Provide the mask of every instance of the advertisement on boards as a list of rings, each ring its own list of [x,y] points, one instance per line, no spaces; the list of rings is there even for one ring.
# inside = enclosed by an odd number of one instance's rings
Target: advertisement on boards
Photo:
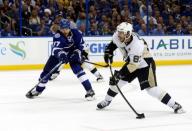
[[[48,57],[48,48],[47,44],[49,40],[50,41],[52,40],[49,38],[1,38],[0,41],[0,65],[13,65],[32,64],[44,64],[46,61]]]
[[[192,37],[190,36],[156,36],[152,37],[152,36],[150,37],[143,37],[146,41],[147,42],[152,54],[153,55],[155,59],[160,60],[192,60]]]
[[[16,65],[45,64],[48,58],[51,53],[52,45],[52,37],[44,37],[40,38],[39,37],[35,38],[0,38],[0,66],[11,65]],[[186,60],[192,61],[192,37],[190,36],[144,36],[140,38],[142,38],[146,41],[151,52],[155,60],[161,61],[166,60],[170,60],[168,61],[175,60]],[[113,37],[84,37],[84,40],[89,50],[90,60],[94,62],[104,62],[103,56],[104,54],[105,46],[111,42],[112,38]],[[118,49],[114,53],[114,61],[122,61],[122,56]]]
[[[142,38],[147,42],[148,46],[151,51],[151,53],[153,56],[155,60],[192,60],[192,37],[190,36],[162,36],[146,36],[144,37],[140,37]],[[110,37],[86,37],[85,42],[90,45],[89,46],[90,54],[91,58],[95,58],[93,57],[96,56],[98,57],[94,59],[101,60],[101,57],[99,56],[103,56],[103,52],[105,45],[109,44],[112,38]],[[115,55],[115,58],[117,61],[121,59],[122,57],[119,51],[117,50],[114,55]]]

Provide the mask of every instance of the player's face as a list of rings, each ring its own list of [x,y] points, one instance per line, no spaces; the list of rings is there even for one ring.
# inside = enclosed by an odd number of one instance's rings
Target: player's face
[[[70,29],[65,28],[67,29],[62,29],[62,33],[66,36],[68,36],[68,35],[70,31]]]
[[[121,42],[124,42],[125,38],[125,36],[124,32],[122,32],[118,31],[118,37]]]

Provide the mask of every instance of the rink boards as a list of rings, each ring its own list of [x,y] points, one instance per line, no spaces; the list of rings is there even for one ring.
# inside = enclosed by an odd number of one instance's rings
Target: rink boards
[[[52,37],[31,37],[29,38],[0,38],[0,70],[14,70],[37,69],[41,69],[44,65],[51,54],[52,44]],[[148,44],[150,50],[156,61],[157,65],[173,65],[188,64],[192,64],[192,36],[144,36],[140,38],[142,39],[143,37]],[[112,37],[84,37],[85,42],[90,53],[90,61],[102,64],[104,64],[103,55],[104,50],[106,45],[111,41]],[[114,61],[113,66],[117,67],[123,65],[121,53],[117,50],[114,54]]]

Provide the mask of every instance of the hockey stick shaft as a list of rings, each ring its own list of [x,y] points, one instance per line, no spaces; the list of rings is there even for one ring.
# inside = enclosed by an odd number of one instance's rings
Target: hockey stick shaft
[[[56,65],[55,66],[55,67],[50,70],[43,78],[39,79],[39,82],[38,82],[26,95],[26,97],[31,98],[33,97],[27,95],[30,95],[28,93],[29,93],[33,90],[41,83],[42,83],[43,79],[44,80],[50,75],[58,68],[62,65],[63,62],[61,61]]]
[[[123,98],[132,110],[137,116],[137,118],[140,118],[138,119],[143,118],[145,117],[143,113],[141,114],[138,113],[130,103],[124,95],[118,85],[119,84],[115,84],[118,90]],[[114,76],[111,65],[109,65],[110,71],[113,78],[114,78]]]
[[[50,75],[58,68],[62,65],[63,62],[61,60],[50,72],[49,70],[49,74],[48,72],[44,77],[40,79],[37,85],[39,84]]]
[[[98,66],[103,67],[108,67],[110,65],[103,65],[92,62],[88,61],[82,61],[84,62]]]

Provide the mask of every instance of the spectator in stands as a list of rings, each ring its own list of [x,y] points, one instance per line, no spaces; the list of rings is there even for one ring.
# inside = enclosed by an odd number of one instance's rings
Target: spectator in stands
[[[182,16],[192,16],[191,14],[192,12],[191,11],[192,11],[192,4],[191,5],[189,4],[189,5],[186,5],[183,7],[182,13],[181,13]],[[192,2],[191,2],[192,3]]]
[[[71,16],[67,16],[66,19],[68,19],[70,22],[70,28],[73,28],[71,29],[76,28],[77,28],[77,27],[76,23],[75,23],[73,18]]]
[[[140,6],[139,9],[140,14],[143,19],[145,15],[146,17],[147,13],[146,0],[141,0]],[[152,8],[150,4],[148,6],[148,12],[151,13],[152,13]]]
[[[36,8],[35,7],[32,11],[31,15],[29,19],[29,25],[33,32],[36,32],[37,28],[40,24],[41,21],[39,15],[38,17],[38,12]]]
[[[5,36],[10,37],[11,36],[15,36],[15,32],[11,30],[11,25],[9,23],[5,23],[7,24],[4,24],[4,27],[2,31],[1,32],[1,36]]]
[[[145,23],[141,16],[139,12],[137,12],[136,11],[135,16],[132,17],[133,23],[133,27],[135,32],[136,32],[140,31],[138,30],[141,29],[141,25]]]
[[[121,15],[124,16],[127,14],[129,15],[129,12],[130,12],[128,6],[129,5],[124,5],[123,8],[122,12],[121,10]],[[128,13],[126,13],[127,11]]]
[[[90,32],[97,32],[96,35],[101,34],[101,35],[110,34],[110,32],[115,31],[117,24],[123,21],[132,21],[133,23],[134,30],[144,35],[151,34],[159,35],[166,34],[164,35],[183,34],[190,34],[191,30],[192,18],[191,14],[192,10],[191,1],[183,0],[153,0],[148,2],[149,4],[147,8],[146,4],[146,0],[89,0],[89,13],[87,17],[85,11],[85,0],[22,0],[22,28],[23,26],[22,34],[29,36],[33,30],[33,35],[47,35],[47,33],[42,33],[42,23],[45,22],[46,28],[50,28],[53,26],[57,25],[61,18],[66,18],[70,20],[74,27],[77,23],[77,28],[81,30],[84,35],[90,35]],[[0,0],[0,26],[1,30],[4,30],[5,24],[9,24],[11,29],[14,32],[13,35],[19,35],[19,5],[20,0]],[[147,11],[149,15],[147,21]],[[88,18],[88,26],[87,23],[86,18]],[[147,30],[146,26],[149,25]],[[95,33],[91,33],[92,35]]]
[[[70,16],[71,21],[73,18],[74,23],[77,19],[78,14],[76,14],[74,8],[71,6],[70,5],[67,9],[66,16]]]
[[[102,35],[112,35],[112,32],[111,31],[108,23],[105,23],[103,26],[103,27],[100,33]]]
[[[79,13],[79,16],[76,22],[76,24],[78,29],[81,29],[82,32],[85,32],[84,29],[85,28],[86,31],[86,15],[85,12],[81,12]],[[89,25],[88,26],[87,28],[89,29]],[[89,23],[88,23],[89,24]],[[84,27],[85,26],[85,27]]]
[[[176,29],[173,30],[173,34],[180,35],[184,35],[184,30],[183,32],[182,26],[179,22],[176,26]]]
[[[131,11],[132,15],[136,15],[134,14],[139,11],[139,5],[137,0],[131,0]]]
[[[166,31],[167,29],[167,34],[173,34],[172,30],[173,31],[176,27],[176,24],[174,20],[172,15],[170,15],[168,19],[168,23],[166,29],[167,27]]]
[[[98,30],[102,35],[103,28],[106,23],[108,26],[108,17],[107,16],[103,14],[101,18],[101,20],[98,24]],[[116,20],[116,16],[111,16],[114,17],[115,17]],[[115,15],[116,15],[116,14],[115,13]],[[117,15],[118,15],[118,14],[117,13]]]
[[[79,27],[78,29],[79,29],[85,37],[86,34],[86,24],[82,23]]]
[[[48,36],[49,34],[49,30],[50,32],[49,26],[47,26],[44,19],[41,19],[40,23],[41,24],[37,26],[36,31],[35,33],[34,31],[34,35],[41,36]]]
[[[143,24],[142,23],[141,28],[138,32],[139,35],[147,35],[147,28],[145,24]]]
[[[49,8],[45,8],[47,9],[44,9],[44,14],[43,18],[45,22],[46,26],[50,26],[52,22],[51,14],[51,10]]]
[[[149,26],[148,30],[149,34],[153,34],[153,32],[157,25],[157,23],[155,23],[154,19],[151,17],[149,20]]]
[[[157,28],[155,28],[154,31],[153,29],[151,34],[154,35],[164,35],[164,33],[165,35],[164,30],[161,24],[157,24]]]
[[[97,24],[95,23],[94,22],[91,26],[90,32],[89,30],[88,32],[88,36],[98,36],[99,35],[99,31],[97,29]]]
[[[100,11],[101,11],[101,15],[109,15],[111,11],[111,7],[109,1],[105,0],[101,0],[96,2],[99,2],[96,4],[100,6],[97,6]]]
[[[157,24],[157,22],[156,18],[151,15],[153,14],[149,12],[149,16],[145,15],[143,18],[143,19],[146,25],[147,23],[147,22],[151,21],[150,20],[155,24]],[[147,17],[148,19],[149,21],[147,21]]]
[[[119,15],[118,13],[117,18],[116,24],[118,25],[122,22],[121,15]]]

